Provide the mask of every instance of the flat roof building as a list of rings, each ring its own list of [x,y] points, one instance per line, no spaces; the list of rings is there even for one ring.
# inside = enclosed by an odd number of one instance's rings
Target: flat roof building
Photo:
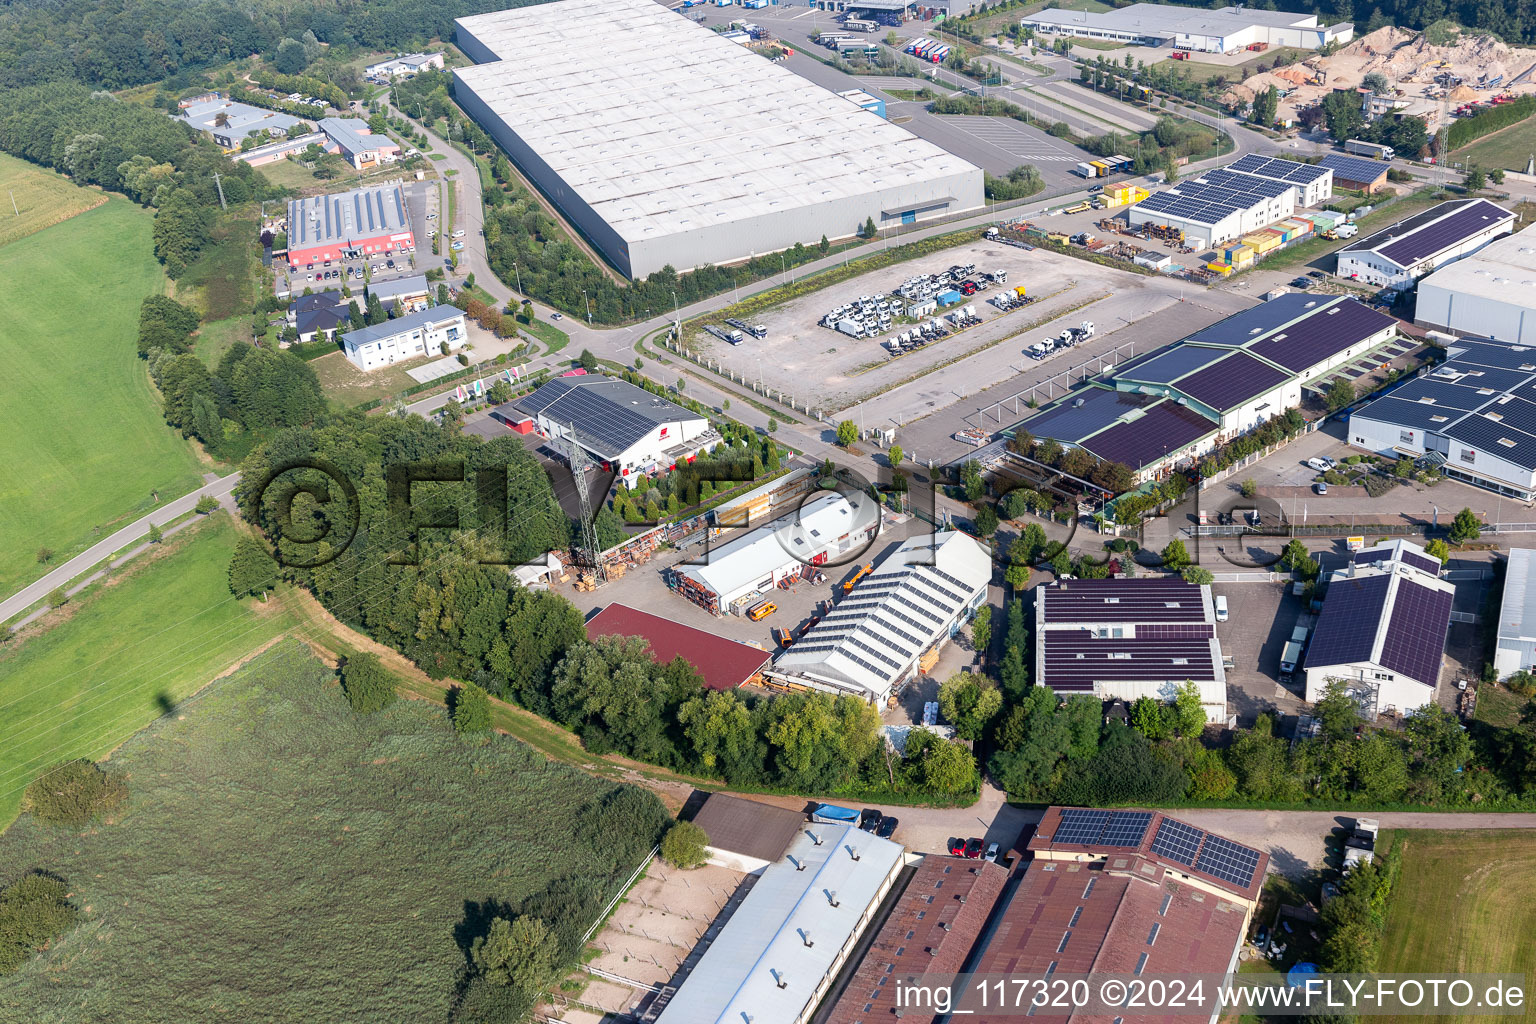
[[[367,284],[368,296],[377,297],[386,310],[400,308],[411,311],[424,307],[430,303],[433,287],[424,275],[412,275],[382,280],[376,277]]]
[[[748,1020],[788,1024],[806,1024],[900,872],[904,859],[902,846],[858,830],[856,825],[813,824],[797,835],[783,859],[768,865],[656,1020],[658,1024],[741,1024]]]
[[[1536,669],[1536,588],[1533,584],[1533,567],[1536,563],[1536,549],[1514,548],[1509,550],[1500,609],[1494,664],[1499,681],[1505,681],[1514,673]]]
[[[905,1024],[934,1024],[936,1014],[898,1001],[898,985],[890,979],[931,974],[939,976],[960,973],[1008,880],[1009,872],[997,863],[933,855],[926,856],[906,885],[839,997],[822,1018],[824,1024],[868,1024],[898,1018]]]
[[[709,794],[690,820],[706,832],[711,863],[754,874],[781,860],[806,824],[806,815],[800,812],[721,793]]]
[[[1195,974],[1226,974],[1234,969],[1270,863],[1268,854],[1153,811],[1050,807],[1028,845],[1034,857],[1005,906],[985,948],[971,967],[979,975],[1018,976],[1109,974],[1167,978]],[[979,993],[969,990],[954,1019],[999,1024],[1019,1019],[1019,1013],[982,1004]],[[1070,1020],[1100,1021],[1096,1014],[1036,1009],[1029,1019],[1056,1024]],[[1117,1017],[1125,1024],[1178,1019],[1163,1011],[1155,1015],[1127,1012]]]
[[[263,166],[302,152],[312,144],[325,148],[329,142],[328,138],[324,133],[317,132],[293,138],[284,138],[240,152],[234,158],[253,166]]]
[[[356,169],[362,171],[373,169],[395,161],[400,151],[399,146],[386,136],[373,134],[366,121],[354,118],[324,118],[319,121],[317,126],[329,139],[331,148]]]
[[[1338,251],[1336,275],[1377,287],[1406,287],[1435,270],[1474,252],[1498,237],[1512,233],[1516,217],[1512,212],[1484,199],[1464,199],[1443,203],[1407,218],[1368,237],[1354,241]]]
[[[1427,275],[1418,282],[1415,323],[1461,335],[1470,335],[1518,345],[1536,345],[1536,225],[1495,240],[1475,252]]]
[[[1331,573],[1318,621],[1305,654],[1306,699],[1315,702],[1323,696],[1329,680],[1343,680],[1368,719],[1384,712],[1406,713],[1434,702],[1454,597],[1454,586],[1438,577],[1442,564],[1418,546],[1402,540],[1353,553],[1349,567]]]
[[[768,675],[785,683],[850,694],[879,704],[917,675],[920,657],[955,634],[986,599],[993,568],[989,552],[967,534],[954,531],[912,537],[880,562],[866,578],[790,648],[779,655]]]
[[[1352,445],[1391,457],[1424,458],[1446,475],[1526,501],[1536,498],[1536,351],[1489,341],[1457,340],[1447,347],[1448,360],[1428,375],[1418,377],[1350,414],[1346,438]]]
[[[769,660],[769,654],[762,649],[615,602],[607,606],[586,623],[587,637],[613,636],[640,637],[648,643],[653,658],[662,665],[681,657],[700,673],[706,688],[717,690],[734,689],[754,680]]]
[[[346,192],[289,200],[287,226],[289,265],[295,268],[320,261],[337,260],[360,255],[391,252],[414,248],[414,238],[402,185],[397,181],[353,189]]]
[[[190,126],[207,134],[217,144],[227,150],[238,149],[245,138],[254,134],[264,138],[285,135],[295,126],[305,123],[296,117],[213,95],[214,97],[182,108],[179,117]]]
[[[617,268],[637,279],[669,265],[682,272],[707,264],[725,264],[819,239],[850,237],[872,217],[877,228],[912,223],[983,207],[982,170],[650,0],[559,0],[553,3],[457,19],[456,42],[479,66],[454,70],[456,99]]]
[[[1128,223],[1133,229],[1148,223],[1183,230],[1185,243],[1197,249],[1220,245],[1290,217],[1300,205],[1299,198],[1304,184],[1227,169],[1213,169],[1154,193],[1128,209]]]
[[[1035,589],[1036,681],[1064,698],[1088,693],[1102,700],[1117,698],[1129,702],[1145,696],[1168,703],[1187,680],[1196,684],[1208,721],[1219,723],[1227,721],[1226,680],[1210,585],[1189,584],[1178,578],[1149,578],[1074,579]]]
[[[625,381],[596,373],[552,378],[531,393],[495,408],[493,416],[520,433],[536,432],[542,437],[559,439],[569,436],[603,467],[624,476],[670,470],[720,440],[707,418]]]
[[[1046,9],[1024,17],[1020,22],[1040,34],[1103,40],[1131,45],[1164,46],[1210,53],[1230,53],[1257,43],[1317,50],[1330,43],[1345,43],[1353,38],[1353,25],[1348,23],[1320,26],[1316,15],[1230,6],[1213,10],[1137,2],[1127,7],[1101,12]]]
[[[444,53],[439,51],[432,53],[414,53],[399,56],[365,66],[365,74],[370,77],[394,77],[398,75],[413,75],[429,68],[440,69],[444,67]]]
[[[445,343],[450,350],[461,348],[467,339],[467,327],[464,313],[453,306],[435,306],[345,333],[341,340],[345,357],[360,369],[369,371],[398,362],[440,352]]]
[[[790,514],[707,550],[670,571],[669,583],[678,593],[715,614],[741,614],[784,580],[805,575],[812,567],[845,558],[865,545],[878,529],[881,511],[873,498],[863,493],[828,492],[811,498]]]

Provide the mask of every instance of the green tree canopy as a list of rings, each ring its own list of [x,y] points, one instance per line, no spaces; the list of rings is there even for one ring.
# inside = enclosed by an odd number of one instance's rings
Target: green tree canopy
[[[360,713],[371,713],[384,709],[397,698],[393,679],[384,668],[377,655],[367,652],[348,657],[341,671],[342,688],[353,709]]]
[[[660,845],[660,856],[675,867],[686,870],[699,867],[707,862],[709,838],[704,829],[691,821],[679,821],[672,825],[665,834]]]

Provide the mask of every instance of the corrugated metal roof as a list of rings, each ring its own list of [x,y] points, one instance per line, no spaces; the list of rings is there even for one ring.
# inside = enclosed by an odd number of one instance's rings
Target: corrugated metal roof
[[[719,635],[621,604],[609,605],[586,623],[588,638],[603,636],[637,636],[646,640],[656,661],[663,665],[681,656],[700,673],[707,688],[719,690],[734,689],[748,680],[766,664],[770,656],[766,651]]]

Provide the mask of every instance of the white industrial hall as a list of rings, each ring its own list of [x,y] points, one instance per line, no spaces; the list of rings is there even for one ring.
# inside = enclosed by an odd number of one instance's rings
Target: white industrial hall
[[[456,99],[614,266],[631,277],[643,277],[668,265],[680,272],[807,244],[850,237],[871,218],[882,229],[984,207],[981,169],[650,0],[558,0],[552,3],[458,19],[456,42],[478,66],[454,70]]]

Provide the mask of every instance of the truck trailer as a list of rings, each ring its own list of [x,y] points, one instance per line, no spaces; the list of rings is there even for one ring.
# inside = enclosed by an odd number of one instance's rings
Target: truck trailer
[[[1392,160],[1395,156],[1395,152],[1392,147],[1361,140],[1347,140],[1344,145],[1345,152],[1380,160]]]

